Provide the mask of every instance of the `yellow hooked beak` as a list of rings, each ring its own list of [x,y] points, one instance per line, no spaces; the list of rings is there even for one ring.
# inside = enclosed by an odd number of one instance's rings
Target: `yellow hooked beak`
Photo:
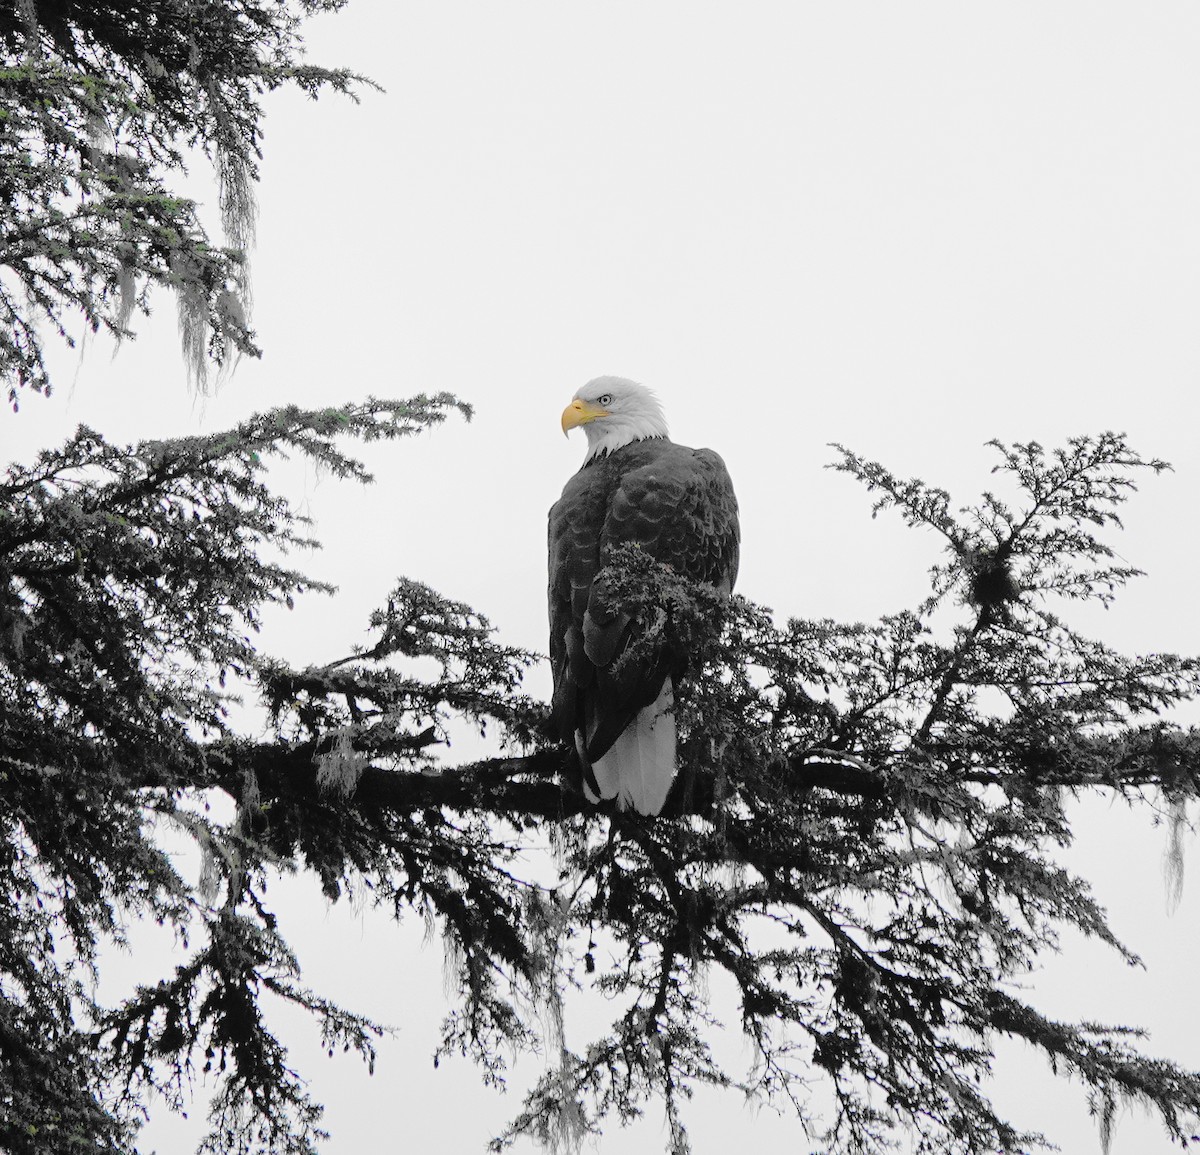
[[[599,418],[610,416],[609,411],[584,400],[576,398],[563,412],[561,422],[564,435],[568,435],[570,430],[575,427],[585,425]]]

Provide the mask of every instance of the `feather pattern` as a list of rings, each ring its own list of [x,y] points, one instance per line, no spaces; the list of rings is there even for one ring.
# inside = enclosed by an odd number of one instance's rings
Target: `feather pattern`
[[[554,682],[553,713],[563,738],[575,742],[584,770],[584,789],[591,800],[610,799],[647,815],[661,812],[676,771],[675,681],[687,670],[688,654],[640,646],[638,658],[629,653],[638,625],[613,592],[607,565],[614,546],[632,542],[688,578],[709,582],[728,594],[736,579],[739,545],[737,506],[729,476],[718,454],[674,444],[666,438],[661,408],[648,390],[617,378],[598,378],[576,395],[602,412],[584,425],[593,450],[549,514],[549,580],[550,648]],[[639,432],[662,427],[663,434]]]

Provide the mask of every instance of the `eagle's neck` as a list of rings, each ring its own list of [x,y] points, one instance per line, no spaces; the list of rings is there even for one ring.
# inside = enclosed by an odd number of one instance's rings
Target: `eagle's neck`
[[[585,457],[584,464],[616,451],[636,441],[654,438],[667,438],[668,431],[665,419],[660,411],[623,415],[612,415],[583,426],[588,439],[588,451]]]

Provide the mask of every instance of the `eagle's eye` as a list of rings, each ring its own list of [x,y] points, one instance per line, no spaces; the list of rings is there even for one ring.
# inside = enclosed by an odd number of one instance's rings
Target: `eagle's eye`
[[[610,394],[604,394],[597,398],[597,403],[602,407],[607,407],[611,404],[613,399]]]

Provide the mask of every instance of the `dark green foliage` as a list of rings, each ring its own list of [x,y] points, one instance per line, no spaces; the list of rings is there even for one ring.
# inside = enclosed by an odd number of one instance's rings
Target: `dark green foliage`
[[[200,1057],[227,1073],[217,1111],[214,1150],[227,1150],[245,1115],[275,1150],[307,1150],[319,1117],[260,1015],[257,998],[267,990],[318,1014],[329,1041],[369,1054],[373,1026],[296,985],[297,967],[258,896],[276,845],[308,857],[335,893],[359,836],[358,865],[387,874],[391,859],[373,822],[339,815],[335,830],[294,831],[282,819],[266,832],[255,796],[256,766],[267,759],[229,732],[227,711],[236,686],[276,677],[251,642],[264,607],[321,586],[262,554],[308,545],[304,520],[263,482],[268,461],[286,452],[303,453],[337,475],[370,480],[360,463],[337,449],[336,438],[396,439],[438,422],[460,403],[441,396],[309,412],[287,409],[253,419],[225,434],[119,447],[84,429],[65,446],[9,471],[0,493],[0,818],[4,833],[0,1021],[0,1145],[6,1150],[57,1151],[104,1142],[110,1150],[131,1150],[132,1123],[144,1088],[158,1086],[177,1104]],[[182,942],[203,933],[208,943],[170,979],[113,1010],[95,1005],[88,981],[102,943],[121,940],[129,915],[174,925]],[[469,656],[457,670],[467,688],[493,700],[511,685],[517,656],[494,646],[485,659]],[[159,829],[166,820],[198,842],[208,863],[198,884],[185,881],[160,846]],[[242,804],[237,822],[222,827],[206,813],[206,790],[223,789]],[[483,718],[488,708],[472,699],[465,713]],[[333,811],[319,791],[310,790],[315,807]],[[485,637],[487,625],[472,617],[467,628]],[[296,753],[282,738],[273,753]],[[427,634],[437,631],[427,606]]]
[[[151,1087],[180,1107],[197,1072],[219,1077],[209,1151],[310,1151],[320,1136],[319,1116],[267,1018],[267,994],[311,1011],[331,1048],[354,1048],[372,1063],[378,1027],[305,988],[263,894],[278,869],[311,870],[332,900],[349,891],[436,925],[451,943],[457,981],[441,1051],[474,1056],[488,1079],[502,1080],[508,1047],[544,1046],[561,1058],[498,1145],[526,1132],[560,1144],[664,1099],[675,1150],[686,1150],[683,1105],[698,1082],[739,1088],[791,1105],[828,1152],[881,1151],[912,1125],[927,1152],[1029,1151],[1037,1141],[994,1113],[982,1088],[997,1035],[1021,1037],[1092,1087],[1102,1124],[1126,1096],[1156,1108],[1176,1139],[1190,1134],[1200,1103],[1200,1077],[1138,1053],[1133,1030],[1056,1022],[1024,1002],[1017,984],[1070,925],[1124,953],[1086,887],[1053,859],[1071,835],[1063,806],[1074,792],[1107,789],[1167,811],[1197,794],[1200,736],[1162,717],[1198,690],[1200,662],[1166,655],[1128,658],[1077,632],[1058,615],[1071,598],[1109,597],[1130,575],[1099,538],[1143,462],[1117,436],[1080,440],[1053,456],[1035,446],[997,447],[1015,496],[952,514],[946,497],[844,453],[839,465],[948,542],[927,602],[872,625],[773,619],[767,610],[687,583],[630,549],[622,575],[636,612],[693,657],[679,700],[683,770],[662,819],[591,808],[580,796],[574,755],[550,736],[544,707],[520,694],[520,674],[536,657],[501,645],[480,614],[406,578],[396,583],[361,650],[320,667],[296,669],[260,653],[251,639],[264,607],[321,587],[282,562],[288,548],[308,544],[303,519],[265,484],[272,454],[304,452],[343,476],[367,480],[337,438],[396,438],[439,420],[456,402],[445,397],[257,417],[227,434],[116,448],[89,430],[10,473],[0,490],[0,765],[5,923],[0,941],[0,1146],[18,1152],[133,1151],[138,1115]],[[171,973],[114,1006],[97,1005],[87,975],[130,917],[152,917],[198,947]],[[715,968],[732,978],[756,1059],[749,1071],[723,1070],[711,1053],[707,980]],[[435,758],[456,719],[518,743],[518,753],[447,770]],[[570,1037],[570,990],[605,993],[615,1015],[608,1032],[584,1045]],[[239,736],[227,713],[234,690],[259,696],[274,726],[267,739]],[[184,878],[161,848],[164,821],[197,842],[205,864],[199,879]],[[1002,596],[980,596],[981,558],[1003,558]],[[527,849],[548,839],[560,848],[556,885]],[[231,821],[206,806],[216,791],[237,803]]]
[[[262,93],[286,83],[316,95],[323,87],[346,92],[360,79],[343,71],[316,68],[303,63],[300,24],[311,13],[343,7],[344,0],[221,0],[200,4],[185,0],[97,3],[92,0],[17,0],[0,9],[0,272],[0,372],[15,407],[20,388],[49,392],[42,325],[73,345],[79,323],[127,338],[134,309],[148,312],[151,287],[168,286],[177,296],[181,337],[193,379],[203,387],[210,362],[222,367],[239,354],[258,354],[249,320],[250,283],[245,259],[253,239]],[[178,193],[186,161],[196,162],[198,149],[215,167],[224,244],[214,243],[199,220],[194,202]]]
[[[1102,1121],[1127,1096],[1157,1109],[1174,1138],[1189,1136],[1200,1107],[1200,1077],[1138,1055],[1125,1028],[1056,1024],[1021,1001],[1017,986],[1066,925],[1103,940],[1134,961],[1114,938],[1085,884],[1056,865],[1052,850],[1071,839],[1063,807],[1070,791],[1099,786],[1167,805],[1196,794],[1200,738],[1157,717],[1200,689],[1200,661],[1165,655],[1129,659],[1078,633],[1056,615],[1056,598],[1109,598],[1134,571],[1107,563],[1112,551],[1092,531],[1111,523],[1138,467],[1164,468],[1138,458],[1119,437],[1104,435],[1048,456],[1036,445],[996,447],[1018,493],[1015,509],[989,494],[979,506],[952,514],[948,496],[844,452],[838,466],[884,494],[877,507],[898,506],[911,525],[937,528],[949,546],[925,604],[872,626],[793,621],[781,629],[759,608],[735,598],[719,639],[708,638],[701,673],[680,700],[688,769],[675,803],[703,819],[648,821],[613,813],[607,838],[597,839],[587,816],[572,820],[561,889],[560,984],[596,984],[622,1008],[607,1037],[564,1059],[564,1070],[547,1076],[507,1138],[530,1131],[553,1139],[557,1120],[591,1129],[603,1113],[635,1114],[651,1088],[667,1100],[674,1150],[686,1149],[678,1105],[698,1080],[789,1101],[827,1151],[883,1151],[909,1126],[922,1138],[921,1151],[1024,1151],[1038,1142],[994,1114],[981,1088],[998,1033],[1020,1037],[1093,1087]],[[714,967],[733,977],[741,996],[742,1026],[759,1058],[748,1074],[718,1068],[707,1049],[704,989]],[[702,591],[689,603],[676,578],[631,555],[629,566],[664,626],[700,640],[719,603]],[[998,558],[1005,578],[981,597],[980,573],[995,573]]]
[[[269,1020],[272,1001],[308,1010],[329,1050],[355,1050],[370,1066],[381,1027],[307,989],[264,894],[279,871],[310,871],[331,901],[353,892],[400,918],[415,912],[450,943],[456,984],[439,1054],[469,1054],[498,1082],[509,1050],[542,1046],[557,1062],[497,1146],[528,1133],[560,1145],[665,1101],[673,1151],[686,1150],[683,1104],[698,1083],[745,1089],[795,1110],[821,1152],[883,1152],[912,1126],[921,1152],[1027,1151],[1037,1142],[994,1113],[982,1088],[997,1035],[1018,1036],[1090,1086],[1104,1136],[1123,1097],[1155,1108],[1173,1138],[1185,1142],[1200,1112],[1200,1076],[1139,1054],[1133,1029],[1057,1022],[1021,999],[1017,983],[1071,926],[1122,952],[1085,883],[1057,866],[1053,852],[1071,839],[1064,805],[1081,790],[1111,791],[1179,818],[1200,789],[1200,735],[1168,720],[1200,687],[1196,659],[1119,654],[1069,624],[1071,601],[1108,601],[1131,576],[1103,538],[1144,462],[1117,436],[1082,438],[1049,455],[1039,445],[995,445],[1007,495],[955,512],[948,494],[843,451],[837,465],[947,547],[924,603],[871,624],[775,620],[766,609],[689,584],[630,549],[617,582],[650,630],[691,661],[678,695],[682,768],[664,817],[648,820],[586,804],[574,755],[549,733],[545,706],[521,694],[521,674],[538,656],[503,646],[480,613],[402,578],[370,621],[371,644],[325,665],[297,669],[262,652],[253,639],[266,608],[327,587],[286,564],[289,550],[310,545],[304,518],[268,484],[272,457],[302,453],[341,477],[370,480],[343,440],[397,439],[467,407],[441,396],[258,417],[225,434],[116,447],[86,428],[0,482],[0,1149],[19,1155],[131,1154],[151,1098],[184,1110],[196,1075],[216,1081],[207,1151],[309,1153],[321,1139],[320,1113]],[[49,390],[40,325],[70,342],[74,323],[124,336],[156,285],[173,289],[192,378],[256,348],[247,310],[261,95],[280,84],[348,91],[358,78],[303,63],[301,20],[342,0],[19,0],[0,9],[0,366],[14,406],[20,389]],[[123,999],[101,1004],[94,984],[101,952],[139,918],[171,929],[184,961]],[[755,1059],[748,1071],[722,1069],[712,1054],[707,977],[717,970],[732,980]],[[188,150],[208,156],[217,176],[223,243],[214,243],[177,185]],[[457,724],[508,740],[507,755],[449,768],[439,756]],[[578,988],[610,998],[612,1026],[591,1042],[572,1038],[568,994]],[[202,864],[195,878],[166,852],[168,831],[195,844]],[[239,695],[270,723],[266,738],[232,722]],[[558,849],[557,882],[530,851],[549,842]]]

